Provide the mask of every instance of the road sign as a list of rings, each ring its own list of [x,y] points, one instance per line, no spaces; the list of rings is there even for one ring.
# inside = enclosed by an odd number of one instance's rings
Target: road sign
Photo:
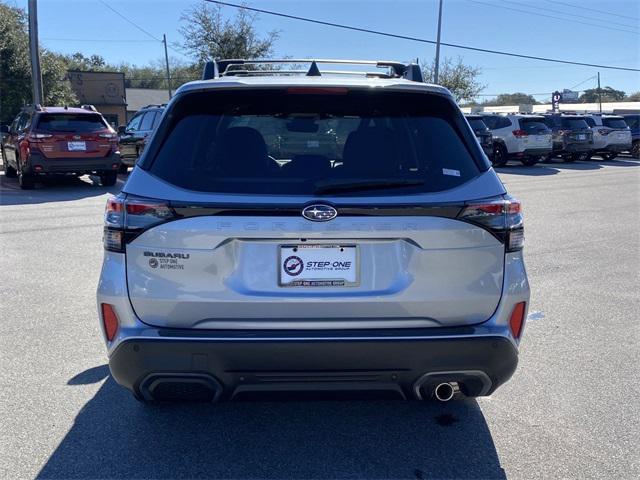
[[[556,91],[552,93],[552,107],[553,111],[558,111],[559,109],[559,105],[562,100],[562,95],[560,92]]]

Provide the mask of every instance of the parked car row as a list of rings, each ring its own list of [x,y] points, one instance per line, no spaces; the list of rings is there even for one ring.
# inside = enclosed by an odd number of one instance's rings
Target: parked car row
[[[590,159],[593,155],[599,155],[605,160],[613,160],[620,152],[629,151],[637,159],[640,155],[639,115],[610,115],[594,114],[584,115],[551,113],[538,115],[528,114],[510,114],[506,115],[483,113],[466,115],[467,119],[485,153],[495,166],[505,166],[509,160],[519,160],[525,165],[530,166],[542,161],[548,161],[554,157],[559,157],[567,162]]]

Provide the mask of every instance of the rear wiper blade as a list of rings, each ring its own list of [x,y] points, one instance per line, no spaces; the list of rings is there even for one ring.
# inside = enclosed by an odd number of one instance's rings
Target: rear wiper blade
[[[403,180],[372,180],[333,182],[320,182],[316,183],[316,187],[315,194],[321,194],[333,192],[340,192],[364,190],[370,190],[390,188],[398,188],[410,186],[417,186],[425,184],[425,180],[409,179]]]

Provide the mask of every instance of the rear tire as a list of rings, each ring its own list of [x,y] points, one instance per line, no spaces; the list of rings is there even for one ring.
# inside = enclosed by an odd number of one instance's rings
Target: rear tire
[[[34,180],[32,176],[28,174],[23,173],[22,168],[18,173],[18,181],[19,185],[22,190],[28,190],[33,189],[34,185]]]
[[[17,170],[9,165],[8,162],[4,164],[5,177],[10,178],[16,178],[17,176]]]
[[[492,163],[494,167],[502,167],[506,165],[508,161],[508,153],[506,149],[503,145],[498,144],[494,148],[493,154]]]
[[[117,176],[118,172],[116,171],[107,171],[109,172],[104,172],[99,174],[102,186],[114,186],[117,180]]]
[[[633,158],[640,159],[640,140],[635,140],[633,143],[630,153]]]
[[[540,160],[541,157],[528,157],[521,159],[522,164],[526,166],[533,166],[537,164]]]

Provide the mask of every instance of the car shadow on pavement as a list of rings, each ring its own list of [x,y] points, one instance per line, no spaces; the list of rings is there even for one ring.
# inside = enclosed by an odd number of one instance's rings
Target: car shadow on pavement
[[[491,435],[477,401],[469,399],[444,403],[408,401],[322,401],[236,402],[213,404],[184,404],[144,406],[108,377],[97,393],[79,412],[72,427],[39,473],[38,478],[392,478],[507,478],[500,465]],[[100,381],[109,372],[105,365],[79,374],[69,381],[69,387]]]
[[[16,178],[7,178],[3,173],[0,177],[0,205],[12,205],[35,204],[77,200],[84,198],[103,195],[107,193],[117,194],[123,187],[126,176],[120,175],[116,184],[111,187],[103,187],[92,177],[65,177],[46,179],[42,182],[36,183],[35,188],[31,190],[21,190]]]

